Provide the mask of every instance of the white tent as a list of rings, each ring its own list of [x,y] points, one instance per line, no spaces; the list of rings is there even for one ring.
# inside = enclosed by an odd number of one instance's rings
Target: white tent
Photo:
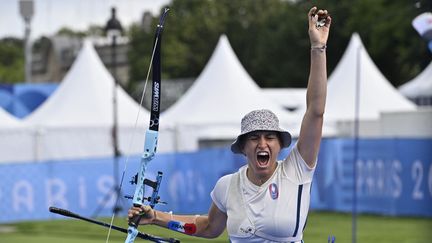
[[[16,118],[12,115],[6,111],[1,107],[0,108],[0,128],[6,128],[19,126],[21,125],[21,121]]]
[[[347,121],[354,120],[355,116],[356,94],[357,76],[359,79],[359,119],[364,120],[375,120],[379,118],[381,112],[404,111],[416,110],[416,106],[411,102],[400,94],[386,79],[375,65],[364,47],[358,34],[354,33],[342,58],[329,78],[326,109],[325,117],[327,121]]]
[[[333,72],[330,76],[328,82],[327,102],[325,116],[325,125],[331,127],[337,128],[339,135],[345,135],[353,132],[353,125],[357,103],[356,98],[356,93],[358,90],[359,98],[358,106],[359,108],[359,114],[358,118],[361,123],[360,136],[381,136],[379,121],[381,113],[385,112],[412,111],[416,110],[416,106],[410,101],[400,94],[397,89],[393,87],[374,64],[367,52],[358,34],[354,33],[344,54]],[[359,88],[357,90],[357,83]]]
[[[7,162],[30,161],[34,154],[34,149],[33,130],[24,126],[20,120],[11,115],[6,111],[0,108],[0,163]]]
[[[113,99],[114,79],[106,69],[94,49],[90,41],[85,41],[82,48],[70,70],[55,92],[35,111],[26,118],[25,122],[36,126],[38,131],[37,160],[58,159],[109,156],[113,154],[113,140],[111,136],[111,129],[113,125]],[[117,90],[117,115],[119,131],[119,147],[122,153],[139,153],[142,149],[142,145],[131,144],[131,135],[139,110],[140,116],[137,130],[148,124],[149,117],[148,112],[141,108],[120,86]],[[137,141],[142,142],[142,137],[138,135]]]
[[[203,71],[188,91],[175,104],[162,114],[161,120],[170,123],[170,128],[174,130],[173,138],[176,140],[176,150],[181,151],[195,150],[200,147],[200,142],[207,140],[232,140],[240,133],[240,122],[242,117],[247,113],[255,109],[269,109],[279,116],[281,125],[293,132],[294,137],[298,132],[298,128],[301,118],[293,115],[286,111],[278,104],[269,99],[268,100],[261,90],[248,74],[239,61],[230,45],[226,36],[222,35],[211,57]]]
[[[432,97],[432,61],[420,74],[413,79],[407,82],[399,87],[399,91],[405,96],[412,99],[420,97]]]
[[[262,90],[264,94],[268,99],[272,99],[286,109],[291,110],[305,110],[306,106],[306,93],[307,89],[305,88],[263,88]]]

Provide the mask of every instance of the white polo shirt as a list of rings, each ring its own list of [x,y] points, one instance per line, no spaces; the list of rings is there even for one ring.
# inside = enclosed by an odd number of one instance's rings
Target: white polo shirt
[[[297,143],[284,161],[279,161],[276,170],[270,179],[262,185],[258,186],[249,181],[246,175],[247,165],[240,168],[238,172],[227,175],[219,179],[211,193],[212,200],[221,211],[227,214],[227,229],[231,242],[235,243],[240,242],[258,242],[262,243],[277,242],[293,242],[298,243],[302,242],[303,232],[306,222],[310,201],[310,194],[311,184],[315,168],[310,168],[303,160],[297,148]]]

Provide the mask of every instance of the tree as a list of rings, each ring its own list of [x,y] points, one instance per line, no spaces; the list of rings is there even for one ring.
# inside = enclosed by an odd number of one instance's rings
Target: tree
[[[400,1],[372,0],[365,0],[361,1],[357,1],[356,5],[351,12],[351,17],[347,22],[347,28],[359,32],[362,39],[368,52],[382,73],[392,82],[394,86],[400,86],[403,82],[411,79],[421,71],[420,64],[424,62],[427,58],[427,50],[426,43],[421,39],[412,26],[411,22],[416,16],[417,10],[412,2]]]
[[[67,27],[62,27],[61,29],[57,31],[56,35],[60,35],[72,37],[77,37],[82,38],[86,36],[86,32],[84,31],[76,31],[71,29]],[[91,26],[91,28],[94,28],[94,26]]]
[[[272,69],[279,77],[283,77],[283,82],[286,82],[286,75],[281,74],[274,66],[266,65],[269,61],[267,57],[271,56],[276,62],[284,58],[283,53],[271,48],[276,43],[270,43],[266,35],[272,31],[268,27],[269,21],[273,21],[275,16],[283,17],[285,8],[291,4],[277,0],[263,0],[249,1],[245,0],[233,1],[226,0],[210,1],[193,0],[181,1],[173,0],[171,6],[172,12],[169,14],[165,28],[163,50],[162,54],[164,59],[163,68],[165,77],[175,78],[184,77],[194,77],[198,76],[209,59],[221,34],[226,34],[241,62],[253,77],[258,79],[264,86],[269,83],[277,83],[274,77],[269,76],[268,69]],[[143,67],[147,66],[150,58],[152,38],[153,33],[146,32],[138,26],[133,26],[131,33],[131,51],[130,56],[132,80],[141,80],[145,78]],[[152,20],[152,26],[156,25],[158,20],[155,16]],[[283,30],[275,23],[271,23],[276,29]],[[308,31],[303,28],[304,34]]]
[[[380,0],[366,0],[344,1],[333,0],[309,1],[302,0],[299,4],[308,5],[316,4],[329,9],[334,20],[330,36],[330,42],[328,46],[329,74],[340,59],[353,32],[358,32],[367,51],[379,69],[390,82],[396,87],[411,79],[420,73],[430,62],[431,56],[427,49],[426,44],[419,36],[411,25],[411,21],[419,14],[426,11],[431,11],[430,6],[430,1],[402,1]]]
[[[226,34],[236,54],[247,71],[261,87],[306,87],[309,70],[309,40],[307,32],[307,12],[313,5],[330,10],[333,20],[327,51],[328,65],[328,73],[331,73],[340,60],[353,33],[358,31],[368,52],[380,70],[395,87],[417,75],[429,63],[431,55],[428,51],[425,43],[411,26],[411,21],[421,12],[426,11],[427,1],[419,1],[423,7],[419,8],[414,2],[383,0],[358,0],[350,1],[328,0],[313,1],[307,0],[288,1],[284,0],[205,0],[173,0],[170,5],[171,11],[166,22],[163,49],[163,74],[165,78],[197,77],[205,66],[221,34]],[[146,32],[137,25],[131,31],[131,48],[130,59],[132,80],[143,80],[146,74],[153,40],[153,29]],[[158,19],[153,16],[151,26],[156,26]]]
[[[5,38],[0,41],[0,83],[13,83],[22,82],[24,79],[24,55],[23,44],[22,40],[14,38]]]
[[[163,77],[167,78],[196,77],[201,72],[211,53],[224,26],[221,22],[225,19],[223,9],[219,9],[215,1],[209,1],[192,0],[188,1],[173,1],[170,7],[172,10],[167,18],[163,38],[162,52],[163,64]],[[153,41],[153,27],[149,30],[138,25],[133,25],[130,32],[131,48],[129,58],[131,65],[131,71],[130,76],[132,81],[136,81],[145,79],[147,68],[149,64]],[[152,18],[150,26],[155,27],[159,21],[158,16]],[[143,23],[142,26],[147,26],[147,23]]]

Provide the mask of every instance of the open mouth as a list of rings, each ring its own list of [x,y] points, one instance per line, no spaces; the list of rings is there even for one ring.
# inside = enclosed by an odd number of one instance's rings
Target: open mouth
[[[263,151],[261,151],[257,153],[257,159],[258,165],[262,167],[267,166],[268,162],[269,162],[270,156],[269,152]]]

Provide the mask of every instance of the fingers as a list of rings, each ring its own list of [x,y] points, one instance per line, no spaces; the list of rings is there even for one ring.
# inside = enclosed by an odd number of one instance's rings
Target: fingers
[[[310,20],[313,16],[314,16],[317,10],[317,7],[313,6],[315,7],[313,7],[310,9],[308,15]]]
[[[137,215],[141,214],[143,212],[143,208],[139,207],[133,207],[129,209],[128,212],[128,218],[132,218]]]
[[[128,219],[130,220],[137,216],[140,216],[141,220],[141,224],[145,224],[142,222],[150,222],[156,218],[156,211],[151,208],[151,207],[147,205],[144,205],[140,207],[132,207],[128,212]]]
[[[326,27],[330,27],[331,23],[331,19],[332,20],[330,15],[328,15],[326,19],[325,25]]]
[[[328,27],[330,25],[331,19],[330,15],[329,15],[327,10],[326,9],[324,10],[319,10],[317,14],[318,16],[318,21],[321,21],[323,25],[324,26]]]
[[[142,207],[143,211],[142,209],[141,215],[150,215],[151,211],[152,213],[152,208],[150,206],[146,205]]]
[[[329,27],[330,23],[331,23],[331,19],[327,10],[325,10],[319,9],[315,6],[311,8],[308,13],[309,23],[309,27],[314,27],[319,28],[324,26]]]

